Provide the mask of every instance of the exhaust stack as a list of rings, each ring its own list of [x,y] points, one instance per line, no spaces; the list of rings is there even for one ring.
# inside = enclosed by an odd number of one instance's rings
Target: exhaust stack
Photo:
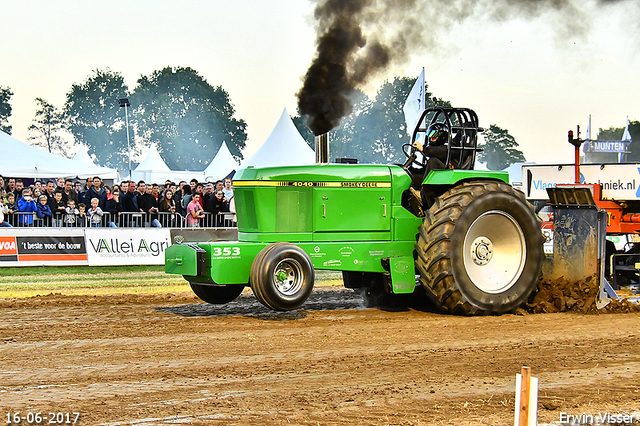
[[[315,155],[317,164],[329,164],[329,142],[328,133],[324,133],[319,135],[315,136]]]

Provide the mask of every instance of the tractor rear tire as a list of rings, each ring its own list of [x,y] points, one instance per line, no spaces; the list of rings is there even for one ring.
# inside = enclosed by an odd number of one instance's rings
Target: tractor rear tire
[[[543,246],[544,239],[539,218],[535,215],[533,206],[526,201],[523,193],[502,182],[492,181],[473,181],[454,187],[438,198],[426,213],[415,248],[417,252],[416,268],[420,275],[420,280],[430,299],[441,309],[452,314],[469,315],[499,314],[511,311],[519,307],[537,287],[544,257]]]
[[[314,268],[309,256],[298,246],[286,243],[275,243],[266,247],[257,255],[252,264],[250,278],[250,285],[255,296],[262,304],[274,310],[285,311],[297,309],[307,300],[313,289],[314,281]]]
[[[206,285],[190,282],[190,285],[194,293],[202,300],[210,304],[226,304],[236,299],[242,292],[245,286],[240,284],[236,285]]]

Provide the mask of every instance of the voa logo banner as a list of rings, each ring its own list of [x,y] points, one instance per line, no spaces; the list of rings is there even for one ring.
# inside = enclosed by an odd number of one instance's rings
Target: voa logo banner
[[[119,264],[142,265],[164,265],[164,253],[167,247],[171,244],[170,233],[169,229],[147,228],[133,228],[120,230],[111,228],[97,229],[87,229],[85,233],[87,246],[88,261],[90,265],[108,265]]]

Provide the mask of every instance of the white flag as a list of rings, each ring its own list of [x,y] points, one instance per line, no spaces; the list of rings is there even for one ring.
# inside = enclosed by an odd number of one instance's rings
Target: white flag
[[[425,80],[424,67],[421,73],[408,96],[403,108],[407,130],[407,131],[411,137],[415,128],[422,113],[425,109]]]
[[[585,153],[589,152],[591,137],[591,115],[589,115],[588,125],[587,127],[585,139],[585,143],[583,145],[583,150]]]
[[[626,126],[626,127],[622,137],[622,141],[632,141],[632,139],[629,130],[629,122],[628,117],[627,115]]]

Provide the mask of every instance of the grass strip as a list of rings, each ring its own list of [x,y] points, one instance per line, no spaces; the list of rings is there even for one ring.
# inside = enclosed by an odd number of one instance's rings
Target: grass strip
[[[30,297],[52,293],[59,293],[69,295],[132,294],[179,292],[186,292],[191,291],[189,284],[179,275],[166,274],[163,266],[126,266],[92,267],[84,266],[50,267],[0,268],[0,298],[15,298]],[[317,270],[315,274],[315,286],[337,286],[342,285],[342,277],[340,272]]]

